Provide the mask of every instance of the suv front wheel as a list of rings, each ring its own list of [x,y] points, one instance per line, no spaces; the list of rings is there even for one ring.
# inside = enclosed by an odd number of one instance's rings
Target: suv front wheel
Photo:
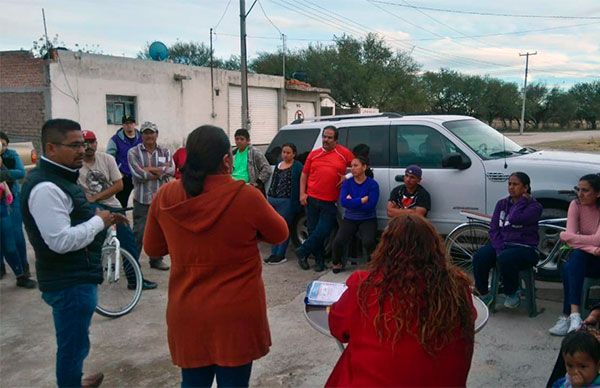
[[[305,212],[300,212],[296,217],[292,224],[292,227],[290,231],[290,236],[293,243],[295,247],[299,247],[308,237],[307,218]],[[330,237],[325,244],[325,257],[327,258],[331,257],[332,247],[333,241],[338,229],[338,224],[332,231]]]

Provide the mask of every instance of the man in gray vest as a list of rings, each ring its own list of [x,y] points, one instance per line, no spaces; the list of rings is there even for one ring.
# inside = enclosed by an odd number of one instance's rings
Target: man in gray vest
[[[101,249],[105,235],[104,230],[111,224],[124,221],[124,217],[105,210],[94,210],[77,181],[84,155],[84,143],[80,124],[66,119],[54,119],[46,122],[42,128],[42,141],[43,155],[37,167],[29,173],[23,185],[21,202],[24,224],[31,244],[35,250],[37,275],[42,298],[52,309],[57,341],[56,379],[58,387],[98,387],[103,379],[103,373],[98,373],[82,378],[83,363],[89,352],[89,327],[97,302],[97,285],[102,282]]]

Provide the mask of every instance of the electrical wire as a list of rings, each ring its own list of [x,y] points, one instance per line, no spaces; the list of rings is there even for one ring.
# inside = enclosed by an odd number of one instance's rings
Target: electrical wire
[[[280,29],[276,26],[268,16],[265,11],[261,3],[261,1],[258,1],[258,4],[262,12],[265,17],[274,28],[278,31],[280,35],[284,35],[283,34]]]
[[[217,24],[213,27],[213,31],[215,31],[222,21],[226,14],[228,10],[229,6],[231,2],[231,0],[229,0],[222,15],[219,20]]]
[[[395,2],[379,0],[371,0],[381,4],[391,5],[401,7],[425,10],[439,12],[485,16],[504,17],[527,18],[557,19],[595,20],[600,20],[600,16],[576,16],[554,15],[540,15],[526,14],[504,13],[497,13],[477,11],[467,11],[420,6],[400,4]]]

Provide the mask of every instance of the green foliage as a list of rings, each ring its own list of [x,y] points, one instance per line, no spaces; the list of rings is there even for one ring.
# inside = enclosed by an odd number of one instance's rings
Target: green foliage
[[[51,48],[64,48],[73,51],[92,54],[103,54],[102,50],[101,50],[99,45],[90,45],[86,44],[84,45],[80,45],[77,43],[74,44],[73,49],[68,48],[68,45],[63,41],[59,39],[59,35],[57,34],[46,42],[45,36],[43,36],[34,41],[30,50],[34,57],[39,58],[45,58]]]
[[[166,60],[174,63],[197,66],[202,66],[206,67],[210,66],[210,48],[202,42],[182,42],[177,40],[174,44],[168,47],[169,54]],[[213,58],[213,67],[229,70],[240,70],[240,57],[232,55],[229,59],[225,60],[217,58]],[[137,55],[137,59],[151,59],[149,52],[150,43],[147,41],[144,47]]]
[[[333,98],[341,104],[348,107],[378,107],[382,110],[405,111],[419,110],[425,108],[425,97],[419,87],[417,74],[419,67],[410,56],[402,52],[394,53],[376,34],[370,34],[362,40],[347,36],[335,37],[335,43],[330,45],[315,44],[300,50],[286,53],[286,78],[291,78],[292,72],[303,71],[308,75],[308,82],[316,86],[331,89]],[[282,75],[282,52],[276,53],[261,53],[249,64],[256,73]]]
[[[576,118],[589,123],[593,129],[597,128],[596,120],[600,119],[600,81],[595,81],[590,83],[580,83],[573,86],[570,90],[576,101],[577,101]]]

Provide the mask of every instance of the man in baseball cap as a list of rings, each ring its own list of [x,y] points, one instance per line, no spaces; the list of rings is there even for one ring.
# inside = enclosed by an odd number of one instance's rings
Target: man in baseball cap
[[[127,159],[127,155],[129,150],[139,144],[142,140],[141,132],[136,129],[136,121],[134,117],[126,114],[122,119],[122,127],[111,138],[108,143],[106,152],[114,158],[123,177],[123,190],[115,195],[124,209],[128,206],[129,199],[133,186],[131,173]]]
[[[405,173],[403,179],[404,184],[398,186],[392,190],[387,206],[387,213],[388,217],[392,218],[408,212],[415,213],[425,217],[431,208],[431,203],[430,194],[420,184],[422,177],[422,169],[417,165],[410,165],[405,169]]]
[[[102,210],[108,210],[112,212],[119,212],[122,208],[120,203],[115,194],[121,191],[123,187],[122,176],[119,170],[115,159],[106,153],[97,151],[97,140],[93,131],[87,130],[82,130],[85,145],[85,149],[83,166],[79,171],[78,184],[82,187],[89,202],[96,206]],[[117,237],[121,243],[121,247],[130,253],[135,260],[139,262],[140,252],[138,248],[135,236],[129,224],[117,224]],[[146,290],[156,288],[157,284],[151,281],[143,279],[142,288]],[[128,278],[128,286],[131,290],[136,288],[136,278]]]
[[[166,148],[159,146],[157,140],[159,131],[157,125],[151,122],[145,122],[139,127],[142,134],[142,142],[128,151],[128,157],[129,167],[133,178],[134,192],[133,229],[137,239],[138,247],[141,252],[147,215],[152,199],[161,186],[174,176],[175,166],[170,151]],[[150,257],[150,267],[159,270],[169,270],[169,265],[164,262],[162,257]]]

